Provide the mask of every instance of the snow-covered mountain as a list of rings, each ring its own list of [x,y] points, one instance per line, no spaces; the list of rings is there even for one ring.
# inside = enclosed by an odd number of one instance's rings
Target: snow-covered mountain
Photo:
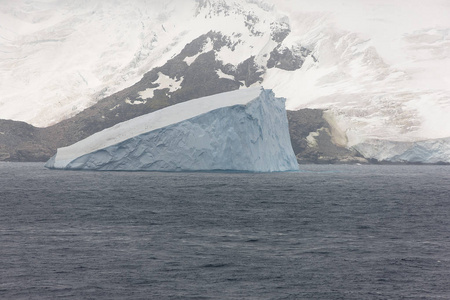
[[[37,1],[0,1],[0,118],[25,121],[37,126],[47,126],[72,116],[108,97],[111,106],[104,106],[106,119],[115,117],[125,109],[145,112],[149,105],[156,109],[162,98],[174,103],[219,92],[261,84],[287,100],[287,109],[317,108],[326,110],[326,118],[333,128],[334,143],[348,147],[378,143],[385,141],[412,143],[424,140],[435,140],[450,137],[450,124],[447,120],[450,112],[450,3],[442,0],[422,1],[353,0],[339,1],[278,0],[271,1],[255,0],[235,1],[231,0],[111,1]],[[114,94],[135,83],[134,89]]]

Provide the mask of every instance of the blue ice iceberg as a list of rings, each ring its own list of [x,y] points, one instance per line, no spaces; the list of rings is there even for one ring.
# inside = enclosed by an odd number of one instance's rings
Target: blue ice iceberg
[[[46,167],[58,169],[170,171],[210,171],[215,170],[261,172],[268,172],[298,170],[298,164],[291,145],[285,108],[285,98],[275,98],[273,91],[260,88],[250,88],[197,99],[175,105],[116,125],[93,135],[71,146],[58,149],[57,154],[47,162]]]

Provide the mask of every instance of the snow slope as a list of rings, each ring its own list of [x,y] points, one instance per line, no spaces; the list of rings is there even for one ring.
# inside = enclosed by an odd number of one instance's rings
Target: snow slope
[[[450,123],[446,121],[450,112],[450,23],[450,3],[446,1],[359,1],[355,0],[339,1],[331,1],[279,0],[276,5],[281,11],[289,13],[292,31],[286,42],[297,43],[310,48],[319,62],[307,61],[302,69],[294,75],[278,70],[270,70],[264,82],[265,86],[271,86],[277,93],[288,98],[287,109],[296,109],[306,107],[331,109],[336,116],[336,123],[347,132],[350,147],[366,139],[384,139],[400,141],[413,141],[434,138],[442,138],[450,136]],[[289,82],[296,81],[302,88],[293,89]],[[292,11],[292,7],[301,7],[301,10]]]
[[[443,0],[418,1],[358,0],[335,1],[331,0],[250,0],[242,1],[224,0],[120,1],[43,1],[7,0],[0,3],[0,117],[26,121],[36,125],[44,126],[65,118],[83,109],[101,98],[135,82],[147,71],[163,64],[170,58],[179,53],[187,43],[211,30],[217,31],[228,37],[233,47],[224,47],[214,53],[217,59],[234,66],[252,56],[262,73],[262,83],[287,99],[287,109],[314,108],[328,109],[331,121],[347,136],[346,146],[355,146],[367,140],[384,140],[409,142],[450,137],[450,124],[447,120],[450,112],[450,2]],[[281,48],[299,54],[303,46],[310,52],[300,69],[288,70],[267,67],[268,55],[277,45],[270,34],[286,27],[290,33],[281,43]],[[143,101],[153,94],[151,89],[141,95]],[[212,43],[207,43],[203,52],[213,50]],[[185,62],[189,64],[197,57],[188,57]],[[175,82],[167,85],[176,90]],[[223,78],[228,74],[217,72]]]
[[[177,41],[177,35],[184,30],[182,25],[187,17],[191,18],[196,4],[180,0],[162,1],[150,1],[138,0],[130,2],[109,0],[91,1],[76,0],[72,1],[49,0],[45,1],[7,0],[0,2],[0,101],[0,118],[26,121],[37,126],[44,126],[55,123],[79,112],[104,97],[122,89],[134,83],[158,61],[170,58],[166,55]],[[169,19],[175,9],[177,20]]]
[[[45,165],[49,168],[68,169],[113,170],[195,171],[202,170],[232,170],[261,172],[298,170],[298,165],[291,144],[283,98],[275,98],[272,91],[259,88],[250,88],[192,100],[168,107],[146,115],[129,120],[97,133],[73,145],[58,149],[57,154]]]

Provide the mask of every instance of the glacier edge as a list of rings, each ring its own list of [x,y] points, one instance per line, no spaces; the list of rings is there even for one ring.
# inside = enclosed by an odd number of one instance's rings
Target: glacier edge
[[[379,162],[402,163],[425,164],[450,164],[450,137],[446,138],[426,140],[413,142],[404,142],[372,139],[353,146],[353,148],[366,158],[369,159],[374,159]]]

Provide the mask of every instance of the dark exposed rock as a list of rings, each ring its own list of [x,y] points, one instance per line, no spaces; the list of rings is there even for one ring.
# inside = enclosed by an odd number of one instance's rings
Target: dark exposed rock
[[[230,39],[222,34],[214,31],[211,31],[206,34],[200,36],[192,41],[193,42],[188,43],[178,55],[174,57],[174,59],[183,61],[187,57],[195,56],[199,53],[201,53],[204,47],[209,39],[213,44],[213,49],[217,51],[226,46],[227,47],[232,48],[232,43]]]
[[[290,25],[286,22],[273,22],[275,23],[271,23],[271,39],[279,44],[281,44],[290,33],[291,32]]]
[[[328,124],[323,117],[323,111],[318,109],[304,109],[296,111],[287,111],[287,113],[291,138],[291,142],[293,147],[294,153],[303,153],[309,148],[306,139],[312,131],[314,132],[321,128],[326,128]]]
[[[332,129],[330,125],[323,116],[324,111],[317,109],[304,109],[296,111],[287,111],[292,146],[297,159],[300,164],[309,163],[367,163],[367,161],[356,152],[338,145],[333,142]]]
[[[235,72],[235,78],[239,81],[244,81],[246,86],[248,87],[257,82],[260,82],[264,79],[260,76],[263,75],[263,71],[259,70],[258,66],[255,63],[255,57],[253,56],[238,65]]]
[[[270,68],[276,67],[277,68],[289,71],[293,71],[301,68],[305,59],[311,52],[307,49],[302,47],[298,53],[294,53],[291,49],[285,47],[285,48],[278,46],[270,54],[269,59],[267,63],[267,67]]]
[[[44,130],[35,127],[23,122],[7,120],[0,120],[0,161],[45,161],[53,152],[50,145],[49,146],[42,142],[48,140],[44,136]]]

